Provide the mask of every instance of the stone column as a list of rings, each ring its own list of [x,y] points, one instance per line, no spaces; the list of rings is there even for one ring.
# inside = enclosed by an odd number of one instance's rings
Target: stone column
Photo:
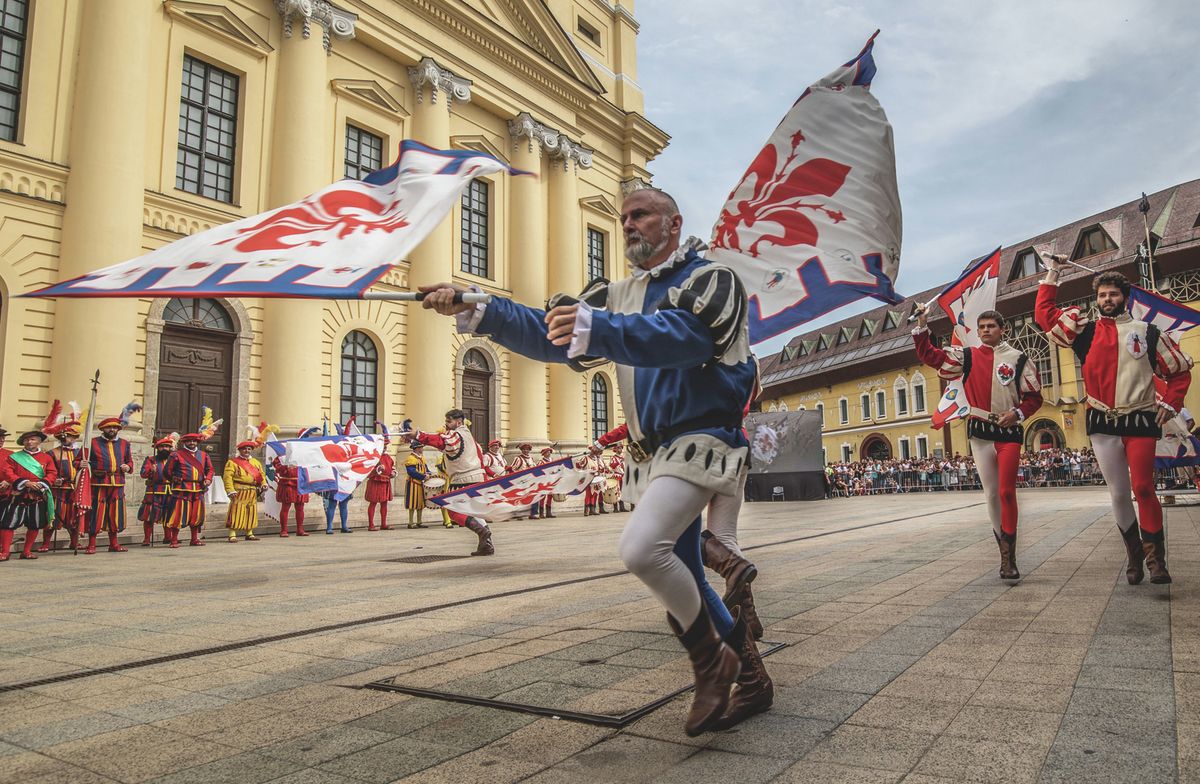
[[[543,179],[543,155],[541,134],[547,130],[524,111],[508,124],[513,143],[512,166],[533,176],[513,176],[510,181],[511,197],[509,209],[509,269],[514,300],[532,306],[542,306],[547,296],[546,209],[545,183]],[[547,399],[547,365],[513,353],[509,365],[510,416],[509,441],[515,443],[526,441],[538,446],[548,442],[548,411],[542,403]]]
[[[591,165],[591,152],[560,134],[546,147],[549,154],[548,199],[548,229],[549,293],[564,292],[577,296],[585,283],[585,262],[583,230],[578,195],[577,167]],[[561,443],[576,444],[590,440],[590,434],[586,432],[586,407],[589,402],[582,376],[563,364],[550,367],[550,438]]]
[[[406,388],[407,396],[402,414],[421,429],[434,430],[442,425],[444,413],[455,405],[454,372],[454,321],[411,306],[409,312],[407,342]],[[417,66],[408,68],[416,99],[412,119],[412,138],[433,148],[445,149],[450,147],[450,108],[454,100],[470,101],[470,83],[438,65],[432,58],[425,57]],[[412,251],[410,279],[412,287],[450,281],[457,267],[453,253],[454,221],[447,218]]]
[[[146,86],[151,20],[160,3],[142,0],[125,4],[91,2],[80,5],[80,33],[68,151],[70,170],[66,185],[58,280],[64,280],[142,255],[143,197],[146,178]],[[137,306],[129,300],[99,299],[59,299],[56,303],[50,370],[50,396],[87,402],[93,370],[102,370],[96,410],[102,415],[115,414],[134,397],[137,344]]]
[[[275,0],[283,21],[283,38],[279,44],[267,206],[272,208],[293,202],[329,184],[332,162],[327,130],[331,107],[327,60],[331,37],[352,38],[354,16],[338,10],[323,0],[305,4],[295,0]],[[319,422],[325,410],[322,395],[324,348],[323,318],[324,304],[315,300],[265,299],[263,310],[261,401],[260,416],[288,430]],[[330,417],[337,419],[340,370],[337,362],[341,346],[332,346]],[[324,28],[320,41],[310,37],[312,21]]]

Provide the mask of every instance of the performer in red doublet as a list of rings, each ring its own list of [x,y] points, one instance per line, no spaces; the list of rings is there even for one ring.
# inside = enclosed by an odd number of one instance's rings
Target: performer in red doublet
[[[364,497],[368,505],[368,531],[376,530],[374,522],[376,507],[380,515],[380,530],[388,530],[387,520],[388,504],[393,499],[393,488],[392,483],[397,474],[393,457],[387,451],[390,441],[388,431],[384,427],[384,448],[379,461],[367,479]],[[377,427],[381,424],[376,422]]]
[[[483,467],[483,452],[471,433],[465,411],[457,408],[446,412],[444,430],[440,433],[424,433],[417,430],[413,435],[414,439],[443,453],[447,472],[450,477],[449,490],[457,490],[486,480],[486,473]],[[486,556],[493,555],[495,551],[490,527],[484,520],[448,510],[448,515],[455,525],[466,527],[477,535],[478,541],[477,548],[471,555]]]
[[[272,463],[276,476],[276,498],[281,505],[280,516],[280,537],[288,537],[288,514],[289,508],[294,508],[296,536],[305,537],[309,535],[304,528],[305,505],[309,500],[309,494],[300,494],[298,490],[298,467],[285,465],[277,456]],[[303,438],[310,429],[306,428],[300,431],[299,437]]]
[[[87,530],[89,541],[85,553],[92,554],[96,551],[96,540],[100,529],[108,533],[110,552],[123,552],[127,549],[118,543],[117,537],[125,528],[125,476],[134,470],[131,448],[128,441],[117,436],[124,425],[118,417],[110,417],[98,423],[102,435],[93,438],[90,444],[89,458],[92,486],[94,491],[92,509],[87,518]]]
[[[553,495],[547,495],[542,497],[541,501],[533,507],[533,512],[531,516],[535,518],[539,516],[544,519],[557,517],[552,513]],[[552,447],[546,446],[541,451],[541,458],[536,465],[540,466],[545,465],[554,461],[553,451]]]
[[[55,519],[52,527],[44,530],[42,545],[36,551],[41,553],[50,551],[52,539],[56,530],[66,528],[70,536],[70,549],[77,549],[79,534],[78,517],[74,494],[79,467],[80,453],[79,438],[81,434],[80,423],[72,420],[60,426],[55,437],[61,444],[49,453],[56,462],[58,477],[53,486],[53,492],[55,503]]]
[[[0,518],[1,520],[11,500],[11,489],[12,477],[7,466],[7,456],[12,452],[4,446],[9,432],[0,426]],[[9,559],[13,540],[13,531],[0,526],[0,561],[5,561]]]
[[[200,434],[190,433],[181,437],[180,446],[168,460],[166,473],[171,485],[172,507],[167,526],[172,544],[177,547],[180,528],[185,525],[191,529],[191,546],[204,546],[200,536],[205,518],[205,493],[213,478],[214,472],[211,460],[206,452],[198,449],[198,444],[202,440]]]
[[[14,532],[23,526],[27,531],[21,558],[31,560],[38,557],[32,552],[40,530],[52,528],[54,517],[54,501],[52,489],[58,475],[56,462],[50,454],[40,451],[47,435],[38,429],[21,434],[17,440],[23,450],[9,453],[4,457],[5,465],[2,477],[11,485],[11,494],[8,503],[0,514],[0,528],[7,532],[0,549],[0,560],[7,560]]]
[[[1169,335],[1152,324],[1132,318],[1126,305],[1132,284],[1119,272],[1105,272],[1092,280],[1099,317],[1093,322],[1076,307],[1060,309],[1056,304],[1059,270],[1064,257],[1054,256],[1045,261],[1048,271],[1038,290],[1034,318],[1053,343],[1073,350],[1080,362],[1086,396],[1086,430],[1110,494],[1114,516],[1127,548],[1127,582],[1140,584],[1148,568],[1151,583],[1171,583],[1171,577],[1167,569],[1162,509],[1158,500],[1153,475],[1155,447],[1164,423],[1179,413],[1190,384],[1192,361]],[[1160,400],[1156,400],[1154,376],[1166,382]],[[1137,504],[1137,513],[1130,500],[1131,490]]]
[[[1014,580],[1020,577],[1016,562],[1016,538],[1018,517],[1016,481],[1024,435],[1021,424],[1041,407],[1043,399],[1036,369],[1025,354],[1003,340],[1007,324],[1003,316],[993,309],[979,314],[976,331],[984,345],[976,347],[950,346],[940,350],[930,341],[926,313],[920,312],[913,334],[918,358],[947,381],[961,379],[970,411],[967,423],[971,449],[985,494],[1001,560],[999,574],[1002,579]]]
[[[155,442],[155,454],[145,458],[140,473],[146,484],[144,496],[138,514],[138,519],[143,523],[144,535],[142,546],[147,547],[152,545],[155,526],[161,524],[164,528],[164,539],[171,548],[179,547],[169,534],[167,526],[171,505],[171,497],[170,482],[166,473],[168,463],[175,447],[175,437],[164,437]]]

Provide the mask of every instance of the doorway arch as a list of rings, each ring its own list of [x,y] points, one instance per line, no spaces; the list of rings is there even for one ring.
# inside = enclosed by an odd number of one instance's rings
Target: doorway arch
[[[1043,418],[1034,421],[1026,430],[1025,447],[1027,451],[1037,452],[1047,449],[1061,449],[1065,447],[1066,443],[1065,435],[1059,425],[1051,420]]]
[[[865,439],[860,448],[860,458],[866,460],[888,460],[892,458],[893,453],[891,444],[886,437],[881,434],[872,434]]]

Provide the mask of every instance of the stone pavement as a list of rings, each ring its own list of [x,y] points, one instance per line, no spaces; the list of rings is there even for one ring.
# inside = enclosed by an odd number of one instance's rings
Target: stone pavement
[[[391,782],[756,782],[1200,782],[1200,507],[1168,508],[1173,587],[1127,586],[1123,578],[1123,548],[1102,489],[1022,491],[1021,583],[1000,584],[995,543],[978,493],[941,493],[744,507],[742,538],[761,571],[754,589],[768,640],[788,644],[766,660],[778,691],[773,710],[731,731],[689,739],[682,733],[686,694],[620,729],[364,687],[379,682],[558,710],[618,717],[687,683],[687,663],[665,630],[662,611],[614,557],[623,515],[498,524],[496,558],[466,558],[475,536],[461,530],[428,529],[315,537],[90,556],[62,554],[0,565],[0,782]]]

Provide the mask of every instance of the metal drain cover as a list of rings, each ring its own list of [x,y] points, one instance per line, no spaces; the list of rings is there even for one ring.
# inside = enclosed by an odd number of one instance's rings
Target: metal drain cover
[[[471,557],[468,555],[420,555],[393,559],[387,559],[383,562],[390,563],[425,564],[442,561],[462,559]]]

